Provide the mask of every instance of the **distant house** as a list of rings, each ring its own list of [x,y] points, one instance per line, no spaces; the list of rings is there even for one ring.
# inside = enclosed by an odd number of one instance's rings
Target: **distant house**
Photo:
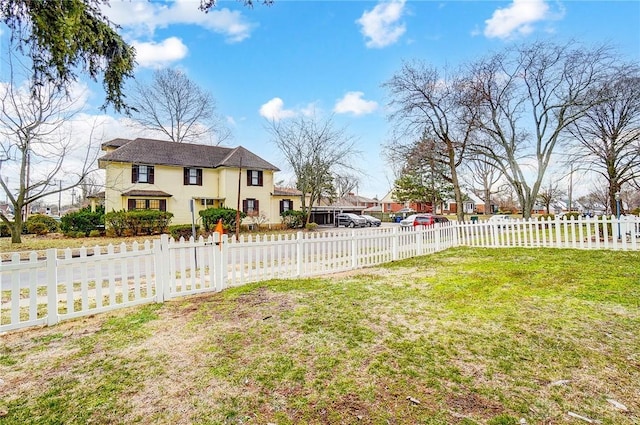
[[[463,205],[462,207],[464,214],[469,214],[484,213],[485,206],[484,201],[473,193],[463,193]],[[457,214],[458,210],[458,206],[454,199],[449,199],[444,203],[443,208],[443,213],[448,214]]]
[[[433,212],[433,208],[431,202],[400,202],[395,199],[394,192],[392,189],[379,202],[382,207],[382,213],[394,215],[398,213],[405,216],[407,211],[421,213],[429,213]]]
[[[105,211],[134,210],[159,210],[173,213],[172,224],[186,224],[191,222],[191,204],[197,220],[199,211],[211,207],[239,208],[246,213],[264,215],[267,223],[280,223],[280,212],[286,209],[300,209],[300,192],[291,192],[274,186],[274,175],[279,169],[259,156],[240,146],[234,148],[173,142],[143,138],[131,139],[114,139],[101,145],[106,154],[99,159],[99,167],[106,172],[104,199]]]
[[[311,214],[311,221],[320,224],[331,224],[335,223],[335,216],[340,213],[354,213],[360,215],[367,213],[368,214],[381,212],[380,203],[377,199],[368,198],[350,193],[342,197],[334,200],[326,198],[321,199],[317,204],[313,206]]]

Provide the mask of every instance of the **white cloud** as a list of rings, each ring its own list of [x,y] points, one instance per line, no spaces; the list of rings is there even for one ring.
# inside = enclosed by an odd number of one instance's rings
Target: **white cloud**
[[[110,2],[110,7],[102,7],[103,12],[114,22],[130,32],[133,37],[139,37],[143,35],[152,36],[156,28],[165,28],[171,25],[197,25],[224,36],[227,42],[233,43],[241,41],[249,37],[255,25],[247,21],[240,11],[232,11],[226,8],[217,9],[204,13],[198,9],[198,3],[191,0],[178,0],[170,3],[142,1],[127,2],[127,1]]]
[[[334,110],[337,114],[347,113],[351,113],[357,116],[368,114],[375,111],[378,107],[377,102],[364,100],[363,97],[364,93],[359,91],[352,92],[347,92],[343,98],[338,100],[335,105]]]
[[[404,11],[405,0],[392,0],[390,1],[377,4],[371,11],[365,11],[361,17],[356,21],[361,27],[361,32],[367,40],[366,46],[372,48],[381,48],[397,42],[400,37],[405,33],[406,29],[405,25],[398,22],[402,16]]]
[[[159,68],[164,67],[173,62],[179,61],[187,55],[188,49],[179,38],[174,37],[170,37],[159,43],[151,42],[141,42],[135,41],[131,43],[136,50],[136,61],[140,66],[150,68]]]
[[[491,38],[509,38],[514,32],[524,35],[529,34],[534,31],[532,24],[547,18],[548,16],[549,7],[544,0],[513,0],[513,2],[509,7],[496,10],[491,18],[485,21],[486,25],[484,31],[484,36]]]
[[[260,107],[259,111],[260,115],[270,120],[278,121],[279,120],[292,117],[296,115],[296,111],[288,109],[284,109],[284,103],[282,99],[278,97],[275,97],[264,104]]]

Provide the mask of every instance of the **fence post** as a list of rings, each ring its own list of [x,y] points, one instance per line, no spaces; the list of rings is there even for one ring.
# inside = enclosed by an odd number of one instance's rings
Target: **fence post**
[[[296,277],[301,277],[303,272],[303,233],[299,231],[296,236]]]
[[[58,312],[57,283],[57,249],[46,249],[47,287],[47,325],[50,326],[54,325],[59,322]],[[33,297],[33,294],[29,295]]]
[[[355,230],[351,230],[351,269],[353,270],[357,269],[358,265],[358,254],[357,245],[356,234]]]
[[[397,261],[399,256],[398,252],[398,248],[399,242],[398,240],[399,236],[398,227],[394,227],[393,229],[392,236],[392,261]]]
[[[154,272],[155,278],[153,284],[155,287],[155,296],[156,302],[160,303],[164,302],[163,283],[163,264],[161,252],[162,248],[162,239],[158,239],[153,241],[154,263]]]
[[[163,302],[170,298],[170,285],[168,271],[170,266],[169,263],[172,259],[169,250],[169,236],[166,234],[162,234],[160,240],[159,248],[157,252],[156,261],[156,297],[158,302]]]
[[[211,247],[214,251],[215,265],[215,279],[218,284],[214,286],[220,290],[226,288],[226,266],[228,263],[228,245],[227,247],[228,239],[228,235],[216,233],[213,233],[213,239],[218,242]]]

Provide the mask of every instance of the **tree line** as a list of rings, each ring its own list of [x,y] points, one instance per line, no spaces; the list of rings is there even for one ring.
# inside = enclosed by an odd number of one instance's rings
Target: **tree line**
[[[390,121],[395,125],[392,141],[385,149],[385,153],[398,172],[394,190],[400,201],[430,201],[435,205],[450,196],[461,207],[467,187],[475,187],[487,203],[485,211],[490,211],[489,201],[498,181],[505,181],[515,196],[524,217],[528,219],[540,195],[549,202],[549,189],[554,185],[542,186],[551,166],[563,166],[579,172],[591,172],[601,176],[607,184],[607,205],[612,207],[623,188],[640,190],[640,70],[636,63],[626,63],[608,46],[586,47],[574,42],[561,45],[545,42],[512,46],[451,69],[444,69],[419,61],[408,61],[383,85],[389,92]],[[464,213],[460,207],[457,213],[459,221],[464,219]]]

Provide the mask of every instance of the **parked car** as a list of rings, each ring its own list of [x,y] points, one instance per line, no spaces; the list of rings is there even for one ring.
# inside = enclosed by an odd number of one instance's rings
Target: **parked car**
[[[505,215],[494,215],[489,218],[488,222],[495,225],[498,225],[498,227],[506,227],[512,220],[513,219],[509,216]]]
[[[381,220],[375,217],[368,215],[361,215],[360,217],[364,218],[367,222],[366,226],[370,227],[372,226],[379,227],[381,224]]]
[[[363,218],[355,214],[351,213],[341,213],[336,216],[336,226],[353,227],[365,227],[367,223],[366,219]]]
[[[432,214],[413,214],[400,221],[401,226],[406,228],[420,226],[431,226],[437,223],[445,223],[449,221],[446,217]]]

